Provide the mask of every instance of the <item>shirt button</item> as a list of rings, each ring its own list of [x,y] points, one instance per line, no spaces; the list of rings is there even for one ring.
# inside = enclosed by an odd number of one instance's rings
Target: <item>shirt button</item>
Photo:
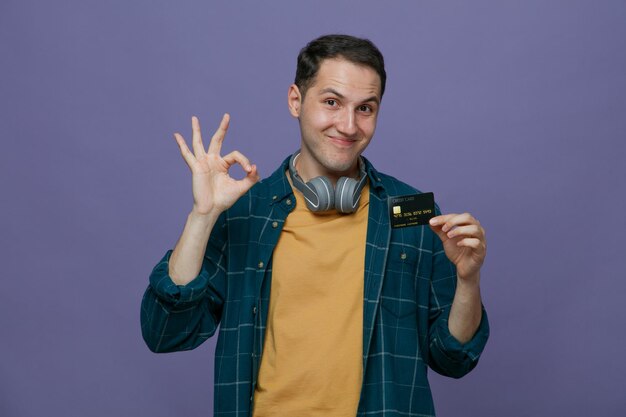
[[[404,260],[407,258],[407,254],[405,253],[401,253],[400,257],[403,261]]]
[[[261,260],[258,264],[258,268],[261,269],[259,268],[263,268],[264,264]]]
[[[253,314],[256,315],[257,313],[257,308],[255,305],[252,310]]]
[[[277,228],[278,227],[278,223],[279,222],[276,221],[272,222],[272,226],[273,228]]]
[[[274,195],[272,198],[272,200],[276,200],[277,199],[277,195]]]
[[[291,205],[292,203],[291,199],[287,199],[286,202],[287,205]]]

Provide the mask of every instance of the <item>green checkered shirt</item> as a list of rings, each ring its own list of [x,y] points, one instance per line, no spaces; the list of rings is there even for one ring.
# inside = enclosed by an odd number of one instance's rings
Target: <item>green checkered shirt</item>
[[[357,416],[435,416],[427,375],[428,365],[437,372],[453,377],[461,377],[474,368],[488,337],[488,322],[484,309],[480,326],[472,340],[462,345],[449,333],[447,321],[456,286],[456,271],[445,255],[440,239],[426,226],[391,229],[388,202],[390,196],[413,194],[420,192],[390,176],[379,173],[365,159],[370,185],[370,198],[365,263],[363,313],[363,381]],[[194,349],[219,330],[215,359],[214,416],[219,417],[251,417],[253,396],[262,352],[271,285],[272,255],[286,218],[297,202],[285,174],[288,158],[270,177],[258,183],[219,218],[211,234],[200,275],[184,287],[175,285],[168,275],[169,250],[153,270],[141,307],[142,334],[149,348],[156,353]]]

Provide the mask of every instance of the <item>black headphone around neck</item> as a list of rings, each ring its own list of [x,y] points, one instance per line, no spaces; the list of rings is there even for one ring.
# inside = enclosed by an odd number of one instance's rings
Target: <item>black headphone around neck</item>
[[[367,181],[367,176],[363,159],[360,156],[358,162],[360,176],[358,180],[348,177],[342,177],[338,180],[335,188],[333,189],[332,183],[326,176],[318,176],[305,183],[296,171],[295,164],[296,160],[300,153],[300,149],[291,156],[289,163],[289,169],[294,186],[304,195],[308,209],[314,212],[322,212],[334,209],[341,213],[347,214],[352,213],[357,209],[361,196],[361,192]]]

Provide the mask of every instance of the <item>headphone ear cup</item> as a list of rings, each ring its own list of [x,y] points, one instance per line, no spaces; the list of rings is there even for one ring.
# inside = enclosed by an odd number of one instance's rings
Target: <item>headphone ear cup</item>
[[[334,207],[335,203],[335,196],[332,184],[328,178],[322,176],[311,179],[306,185],[314,190],[318,198],[319,203],[317,207],[311,205],[308,200],[306,202],[308,209],[314,212],[321,212],[326,211]]]
[[[335,207],[338,212],[346,214],[355,212],[359,196],[355,199],[354,193],[358,183],[354,179],[347,177],[341,177],[337,182],[335,190]]]

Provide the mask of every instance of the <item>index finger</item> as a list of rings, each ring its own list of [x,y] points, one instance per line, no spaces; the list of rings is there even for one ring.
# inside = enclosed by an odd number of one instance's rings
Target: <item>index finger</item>
[[[219,155],[225,135],[228,129],[230,118],[229,114],[225,113],[222,119],[218,128],[211,139],[207,153],[214,153]]]
[[[481,224],[471,214],[466,212],[461,214],[450,214],[441,216],[437,216],[444,218],[441,220],[437,220],[437,225],[443,225],[442,230],[445,232],[449,231],[451,228],[463,225],[476,224]]]

